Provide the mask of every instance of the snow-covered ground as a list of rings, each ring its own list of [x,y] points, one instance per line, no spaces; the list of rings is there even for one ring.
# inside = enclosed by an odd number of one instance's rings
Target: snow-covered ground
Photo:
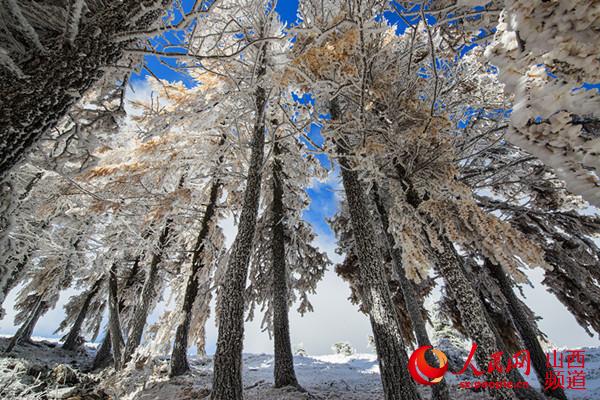
[[[65,399],[94,400],[106,399],[135,400],[198,399],[208,396],[212,372],[211,359],[191,358],[192,373],[186,376],[168,379],[168,360],[159,358],[131,364],[126,370],[116,375],[110,369],[100,374],[74,374],[70,371],[85,370],[89,364],[94,351],[91,346],[80,352],[63,351],[54,341],[46,340],[32,344],[26,344],[18,347],[9,354],[0,354],[0,398],[25,400],[61,398]],[[244,358],[244,373],[245,399],[250,400],[290,400],[313,399],[382,400],[381,386],[376,358],[371,354],[357,354],[346,356],[337,354],[318,356],[295,357],[296,372],[299,380],[307,392],[303,393],[290,388],[272,389],[273,356],[266,354],[246,354]],[[586,391],[567,391],[569,399],[600,399],[600,348],[586,348]],[[467,391],[458,388],[456,376],[447,375],[452,393],[451,399],[488,399],[484,393]],[[527,380],[534,386],[539,386],[532,371]],[[420,387],[424,399],[429,398],[427,388]],[[0,349],[6,345],[8,339],[0,338]]]

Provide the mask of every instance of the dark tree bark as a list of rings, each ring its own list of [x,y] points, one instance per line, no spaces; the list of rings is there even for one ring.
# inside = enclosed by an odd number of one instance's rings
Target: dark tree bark
[[[514,323],[525,345],[525,347],[530,353],[532,363],[543,389],[546,377],[554,374],[552,367],[547,364],[545,354],[538,340],[534,322],[529,320],[513,290],[512,285],[509,278],[501,267],[492,263],[489,259],[485,259],[485,266],[491,273],[497,282],[506,300]],[[567,400],[564,390],[560,388],[544,390],[546,395],[562,400]]]
[[[255,92],[255,106],[256,114],[251,145],[251,156],[244,197],[237,233],[231,252],[227,268],[227,276],[222,286],[220,295],[221,307],[219,315],[219,322],[217,347],[214,359],[214,367],[213,386],[211,400],[242,400],[242,357],[244,326],[244,310],[245,304],[244,293],[257,218],[262,178],[262,167],[264,155],[265,129],[265,110],[267,103],[267,93],[264,87],[259,85]],[[257,70],[256,80],[260,83],[266,72],[266,53],[268,44],[264,43],[262,48]]]
[[[81,328],[85,320],[90,305],[94,297],[98,292],[103,281],[103,279],[97,280],[89,291],[80,310],[76,319],[64,341],[62,348],[66,350],[75,350],[80,344],[79,340],[80,336]]]
[[[38,321],[41,316],[47,309],[46,302],[42,300],[42,296],[40,295],[37,300],[36,305],[25,322],[23,323],[12,338],[4,352],[8,353],[13,350],[15,346],[21,343],[26,342],[30,342],[33,331]]]
[[[109,328],[111,343],[113,354],[113,362],[115,370],[121,370],[121,365],[122,348],[124,344],[121,327],[119,312],[118,287],[117,272],[117,267],[116,263],[113,263],[109,272]]]
[[[393,268],[398,276],[399,284],[404,298],[405,306],[411,321],[417,342],[419,347],[426,346],[432,346],[429,336],[426,329],[426,324],[421,311],[421,305],[418,299],[418,295],[412,282],[406,276],[402,263],[401,249],[396,247],[394,239],[389,231],[389,214],[378,192],[377,185],[373,185],[373,198],[378,214],[382,229],[385,235],[387,243],[385,245],[386,249],[390,254],[392,261]],[[449,392],[445,380],[442,381],[432,386],[432,400],[449,400]],[[426,359],[431,366],[440,367],[437,359],[429,350],[426,354]]]
[[[94,358],[91,369],[93,370],[100,369],[107,367],[112,362],[111,357],[112,341],[109,329],[107,329],[104,337],[99,348],[98,349]]]
[[[512,356],[505,341],[500,333],[499,328],[492,317],[490,306],[484,299],[483,295],[480,299],[486,310],[487,315],[486,315],[488,323],[490,327],[496,336],[496,342],[497,340],[499,350],[502,351],[502,364],[507,365]],[[520,400],[545,400],[545,397],[541,393],[530,387],[526,387],[524,388],[515,388],[514,390],[516,397]],[[524,382],[524,378],[518,369],[513,369],[507,373],[508,379],[513,382]]]
[[[357,174],[351,167],[350,163],[346,156],[346,148],[337,142],[337,150],[344,188],[348,205],[356,252],[359,260],[360,295],[365,310],[369,315],[377,352],[385,400],[415,400],[420,399],[415,384],[408,371],[408,357],[406,353],[406,347],[400,333],[401,329],[390,292],[382,262],[382,255],[378,247],[373,245],[377,242],[372,216],[369,210],[366,195],[362,187]],[[330,106],[331,117],[333,121],[339,121],[341,113],[337,101],[333,100]]]
[[[170,2],[166,0],[126,0],[117,2],[104,2],[86,22],[80,27],[78,36],[70,46],[62,46],[59,39],[48,40],[46,52],[38,51],[36,55],[18,65],[27,78],[16,79],[4,69],[0,69],[0,178],[24,156],[24,154],[44,133],[53,128],[82,94],[103,75],[102,68],[116,64],[125,48],[130,45],[131,41],[115,41],[115,35],[146,28],[162,15],[164,9]],[[144,14],[134,22],[133,16],[140,13]],[[143,9],[148,9],[148,13],[143,13]],[[161,7],[154,7],[157,3]]]
[[[203,257],[205,242],[209,234],[216,209],[218,197],[221,185],[220,181],[215,181],[211,187],[209,202],[204,214],[201,226],[200,232],[197,238],[194,249],[190,275],[187,280],[182,308],[183,317],[183,321],[177,326],[174,341],[174,345],[170,362],[170,377],[177,376],[184,374],[190,370],[187,358],[188,339],[192,313],[192,309],[197,296],[199,287],[198,276],[198,272],[204,268]]]
[[[101,368],[104,368],[110,364],[111,360],[112,341],[110,333],[110,325],[95,356],[92,367],[93,370]],[[121,293],[123,293],[130,289],[135,284],[137,275],[140,270],[140,263],[143,256],[138,256],[135,260],[132,267],[129,272]],[[121,297],[118,308],[120,315],[125,309],[125,302]]]
[[[293,354],[291,346],[288,314],[289,310],[288,303],[289,296],[287,282],[287,270],[285,248],[285,235],[284,224],[285,214],[283,204],[282,169],[279,159],[280,149],[278,143],[275,138],[273,156],[274,154],[272,183],[273,199],[271,208],[272,218],[272,239],[271,248],[272,252],[273,304],[274,356],[274,375],[275,387],[295,386],[299,387],[294,368]]]
[[[440,237],[440,241],[444,248],[443,252],[436,251],[438,269],[446,284],[447,290],[456,301],[462,321],[469,333],[470,338],[478,345],[478,350],[475,354],[476,363],[483,368],[487,368],[491,355],[501,350],[495,334],[487,318],[487,313],[476,291],[466,275],[458,259],[452,244],[446,238]],[[490,394],[496,399],[509,400],[515,400],[514,391],[507,389],[490,390]],[[502,381],[506,379],[506,375],[497,371],[486,375],[486,379],[490,381]]]
[[[203,260],[205,245],[214,221],[216,213],[218,199],[221,192],[222,182],[216,177],[211,186],[208,204],[204,212],[200,230],[194,247],[190,274],[187,281],[184,296],[184,300],[181,311],[183,314],[183,319],[176,329],[173,349],[170,362],[170,371],[169,373],[171,377],[182,375],[190,370],[187,358],[188,339],[193,307],[197,296],[199,287],[198,274],[205,266]],[[223,163],[223,155],[218,159],[218,164]],[[226,139],[223,136],[219,144],[223,145]]]
[[[142,289],[139,301],[134,311],[129,332],[127,339],[127,343],[124,350],[122,362],[124,365],[129,362],[136,349],[140,345],[150,306],[156,293],[157,279],[158,279],[159,265],[163,258],[163,254],[169,238],[172,221],[169,217],[166,221],[158,241],[157,248],[152,255],[148,271]]]
[[[372,245],[377,241],[370,212],[367,207],[366,196],[360,184],[356,172],[352,171],[349,164],[345,158],[340,158],[340,163],[343,183],[349,208],[353,232],[359,264],[359,272],[361,284],[361,298],[364,306],[370,317],[370,321],[374,336],[381,374],[385,400],[414,400],[420,398],[413,381],[408,372],[408,357],[405,350],[405,345],[401,337],[399,324],[385,275],[382,263],[382,257],[377,246]]]
[[[443,245],[443,251],[438,251],[432,246],[436,258],[438,271],[443,278],[448,292],[456,302],[461,319],[470,337],[478,346],[478,350],[475,354],[475,360],[479,366],[487,366],[491,355],[499,351],[499,344],[487,318],[487,313],[476,291],[465,272],[452,243],[445,238],[440,236],[438,240]],[[417,209],[422,200],[409,181],[403,168],[399,163],[395,165],[398,177],[406,192],[406,202]],[[491,397],[502,400],[515,400],[515,394],[513,390],[508,389],[490,390]],[[504,373],[494,372],[485,376],[488,381],[502,381],[507,377]]]
[[[495,335],[499,350],[502,351],[502,361],[503,365],[507,365],[512,356],[509,350],[509,347],[506,341],[500,333],[501,325],[500,321],[493,317],[493,312],[491,303],[485,300],[486,298],[484,292],[479,288],[479,292],[481,303],[485,307],[487,322]],[[545,400],[545,397],[539,392],[529,386],[524,388],[519,387],[514,389],[516,397],[520,400]],[[522,382],[525,380],[518,369],[513,369],[507,373],[508,379],[513,382]],[[474,287],[478,286],[471,278],[472,286]],[[463,263],[463,273],[468,274]],[[455,252],[456,257],[460,256]]]

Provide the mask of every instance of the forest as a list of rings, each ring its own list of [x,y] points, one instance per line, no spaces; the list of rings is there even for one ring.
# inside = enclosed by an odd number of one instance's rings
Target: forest
[[[439,400],[462,399],[536,400],[600,399],[600,348],[588,348],[585,371],[559,371],[547,354],[556,350],[523,288],[533,286],[532,273],[543,277],[539,285],[593,339],[600,335],[600,19],[600,0],[0,0],[0,319],[15,321],[16,329],[0,339],[0,397],[8,399],[253,399]],[[371,355],[354,354],[348,343],[335,343],[335,355],[312,357],[293,343],[290,315],[318,313],[315,295],[340,296],[320,290],[329,272],[349,290],[344,300],[369,323]],[[247,354],[244,350],[249,321],[255,320],[271,340],[270,355]],[[335,181],[328,205],[335,210],[317,223],[308,216],[318,200],[314,186]],[[36,324],[56,309],[53,338],[36,338]],[[416,348],[425,349],[418,378],[410,371]],[[336,238],[333,252],[319,242],[325,228]],[[527,369],[510,366],[527,350]],[[491,384],[485,389],[464,389],[465,381]],[[493,388],[497,382],[530,382],[526,385]],[[214,346],[208,345],[210,324],[216,324]],[[578,360],[572,351],[565,361],[571,367]],[[327,326],[313,326],[315,336]]]

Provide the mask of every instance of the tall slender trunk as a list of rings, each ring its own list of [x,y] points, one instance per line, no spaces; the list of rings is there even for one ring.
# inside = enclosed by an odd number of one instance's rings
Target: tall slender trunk
[[[496,337],[497,344],[499,349],[502,353],[502,364],[507,365],[512,356],[509,352],[507,342],[505,341],[500,333],[500,327],[498,321],[494,318],[491,303],[487,302],[483,290],[479,289],[479,294],[481,303],[484,307],[488,324]],[[545,398],[542,394],[531,387],[525,387],[513,388],[517,398],[521,400],[544,400]],[[508,379],[513,382],[523,382],[524,378],[518,369],[515,368],[510,370],[507,374]],[[469,276],[464,263],[461,263],[462,270],[465,275],[471,278],[470,280],[473,287],[477,287],[474,276]],[[460,260],[460,257],[455,250],[455,257]]]
[[[446,288],[457,304],[458,311],[471,339],[478,345],[479,349],[475,354],[476,363],[480,366],[487,366],[491,355],[499,351],[499,345],[487,319],[487,313],[476,291],[464,271],[452,243],[440,235],[439,240],[443,247],[443,251],[436,250],[433,246],[439,272],[444,279]],[[406,202],[417,209],[422,200],[413,187],[410,181],[406,179],[406,172],[400,164],[396,163],[395,167],[400,181],[406,192]],[[491,397],[503,400],[515,400],[514,391],[509,389],[490,390]],[[503,381],[506,377],[504,373],[494,372],[485,376],[490,381]]]
[[[94,370],[107,367],[110,364],[111,360],[112,341],[110,333],[110,328],[108,328],[102,341],[100,346],[96,352],[92,365],[91,369]]]
[[[446,238],[440,237],[440,241],[443,246],[443,252],[435,251],[438,263],[437,267],[446,284],[447,289],[456,302],[462,320],[471,338],[478,346],[478,350],[475,354],[475,359],[480,368],[486,368],[489,362],[489,357],[500,350],[500,346],[487,318],[487,313],[476,291],[465,274],[452,245]],[[495,399],[514,400],[515,396],[514,391],[507,389],[497,389],[488,391]],[[506,380],[505,374],[496,371],[490,374],[486,374],[486,379],[493,382]]]
[[[198,272],[205,268],[204,261],[204,252],[206,239],[207,240],[215,218],[218,198],[221,192],[222,182],[219,178],[214,178],[210,191],[208,204],[204,212],[200,230],[194,247],[191,265],[191,270],[186,283],[184,298],[181,311],[183,318],[176,329],[174,343],[170,363],[170,368],[169,375],[172,377],[182,375],[190,370],[187,355],[188,342],[190,325],[192,317],[192,310],[199,290]],[[224,135],[218,145],[222,146],[226,140]],[[218,165],[223,162],[223,156],[219,156]]]
[[[418,300],[418,295],[413,284],[406,276],[402,263],[401,249],[395,246],[395,242],[389,230],[389,214],[378,192],[377,185],[373,185],[373,198],[386,239],[386,247],[391,257],[394,270],[398,276],[399,283],[403,296],[406,309],[410,318],[417,341],[418,347],[428,346],[432,346],[429,336],[426,329],[426,324],[421,311],[421,305]],[[432,400],[447,400],[450,398],[448,388],[444,379],[442,381],[432,386]],[[435,367],[439,367],[439,363],[434,355],[429,350],[426,354],[426,358],[429,364]]]
[[[509,278],[500,265],[496,265],[486,258],[485,265],[497,282],[506,300],[514,323],[524,343],[526,348],[530,353],[532,363],[543,389],[546,377],[554,375],[554,372],[551,366],[547,365],[545,354],[538,340],[535,327],[532,325],[535,323],[528,318],[514,292]],[[545,394],[561,400],[568,400],[562,388],[550,389],[544,391]]]
[[[385,398],[387,400],[414,400],[420,398],[413,381],[408,372],[408,358],[403,340],[400,333],[400,327],[385,275],[382,263],[382,257],[378,248],[372,245],[377,241],[370,212],[367,207],[366,196],[360,184],[356,172],[352,171],[345,158],[340,158],[343,184],[348,202],[357,255],[359,260],[359,274],[361,285],[361,299],[369,315],[375,341]]]
[[[272,171],[273,175],[272,180],[273,201],[271,209],[273,226],[272,227],[272,241],[271,245],[272,255],[273,303],[274,351],[274,375],[275,387],[299,386],[295,373],[290,337],[288,312],[289,312],[288,302],[289,298],[287,285],[288,281],[285,248],[285,237],[284,222],[285,216],[283,204],[282,169],[279,159],[280,149],[276,138],[274,138],[273,164]]]
[[[232,248],[226,274],[228,275],[222,286],[220,295],[221,307],[219,315],[219,322],[217,347],[214,359],[214,365],[213,388],[211,396],[211,400],[242,400],[242,357],[244,326],[244,310],[245,304],[244,293],[257,218],[261,187],[265,134],[265,110],[267,103],[267,91],[259,84],[255,92],[256,118],[252,137],[251,150],[252,151],[244,196],[243,205],[238,227],[238,232]],[[256,79],[259,83],[266,73],[266,57],[267,42],[262,47]]]
[[[203,257],[205,246],[205,241],[207,240],[216,211],[217,202],[221,184],[218,179],[212,184],[209,198],[209,202],[204,214],[200,231],[195,244],[190,274],[186,283],[183,305],[181,311],[183,315],[183,319],[176,329],[173,349],[170,362],[170,377],[179,376],[189,371],[189,365],[187,359],[188,338],[194,303],[198,294],[199,285],[198,276],[199,271],[205,268]]]
[[[124,344],[121,327],[119,312],[118,290],[117,267],[116,263],[113,263],[109,272],[109,279],[108,283],[109,295],[109,326],[110,336],[113,353],[113,362],[115,370],[121,370],[121,358],[122,348]]]
[[[139,300],[133,314],[130,328],[127,339],[127,343],[124,350],[122,362],[124,365],[129,362],[136,349],[140,345],[150,306],[155,295],[159,269],[159,265],[163,258],[163,254],[169,238],[172,220],[168,217],[164,226],[158,241],[157,248],[152,255],[150,265],[144,283]]]
[[[98,292],[102,283],[103,279],[98,279],[89,291],[80,310],[76,319],[64,341],[62,348],[66,350],[73,350],[77,348],[79,344],[79,340],[81,329],[87,315],[88,310],[91,303],[94,297]]]
[[[358,269],[361,299],[364,306],[369,315],[377,352],[385,400],[416,400],[420,398],[413,380],[408,373],[408,357],[406,353],[406,347],[400,333],[401,329],[391,296],[382,261],[382,255],[379,247],[372,245],[377,242],[372,216],[368,208],[367,199],[356,172],[352,170],[346,155],[346,149],[336,142],[343,183],[349,210],[352,230],[359,262]],[[339,121],[341,114],[337,101],[333,100],[330,105],[330,113],[333,121]]]
[[[480,299],[486,310],[486,315],[488,323],[494,333],[495,334],[499,349],[502,353],[502,364],[507,366],[512,355],[508,352],[508,347],[499,332],[498,326],[493,320],[489,304],[484,299],[483,294],[480,290]],[[546,400],[542,394],[529,386],[523,388],[519,387],[514,389],[515,394],[519,400]],[[518,369],[515,368],[510,370],[507,374],[508,379],[512,382],[523,382],[524,378]]]
[[[4,352],[8,353],[13,350],[15,346],[23,342],[27,342],[31,341],[31,337],[33,333],[34,328],[42,314],[46,311],[46,302],[42,300],[43,296],[39,294],[36,304],[34,308],[27,319],[20,327],[12,338]]]
[[[112,345],[112,339],[110,333],[110,323],[100,347],[97,351],[93,362],[92,369],[94,370],[99,368],[103,368],[110,364]],[[132,267],[129,272],[123,288],[120,293],[123,293],[130,289],[136,281],[136,278],[140,269],[140,263],[143,257],[138,255],[135,260]],[[125,308],[125,301],[121,298],[118,307],[119,313],[123,312]]]

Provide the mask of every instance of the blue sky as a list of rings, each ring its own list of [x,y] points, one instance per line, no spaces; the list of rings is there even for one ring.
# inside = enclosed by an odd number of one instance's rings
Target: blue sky
[[[134,73],[131,77],[132,82],[143,80],[150,74],[149,69],[157,77],[171,81],[181,81],[188,86],[193,86],[194,82],[190,77],[183,73],[174,70],[168,67],[171,66],[176,67],[177,63],[174,58],[166,57],[161,57],[149,55],[145,57],[145,66],[140,73]],[[289,25],[294,23],[297,19],[298,0],[279,0],[275,8],[282,21]],[[169,47],[169,49],[162,49],[166,43],[172,44],[181,43],[184,37],[182,32],[175,31],[165,33],[166,41],[162,38],[151,40],[151,44],[159,50],[163,50],[175,52],[179,51],[183,51],[186,49]],[[189,12],[196,0],[182,0],[182,4],[184,12]],[[181,12],[175,9],[172,23],[178,23],[181,19]]]

